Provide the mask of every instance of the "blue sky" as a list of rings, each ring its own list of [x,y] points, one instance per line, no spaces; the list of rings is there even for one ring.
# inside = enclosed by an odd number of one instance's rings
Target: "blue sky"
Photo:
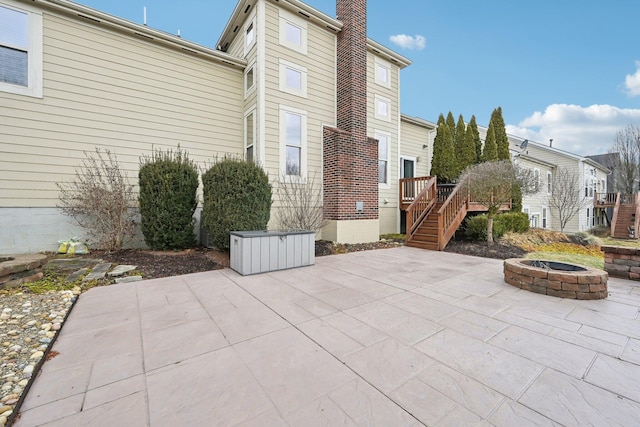
[[[638,32],[640,1],[636,0],[540,0],[533,2],[506,0],[459,0],[454,2],[429,0],[369,0],[368,5],[368,36],[413,60],[413,64],[404,70],[401,77],[401,112],[435,122],[439,114],[452,111],[457,118],[460,113],[468,121],[474,113],[479,124],[487,126],[493,108],[501,105],[508,133],[545,144],[552,138],[554,147],[584,155],[608,152],[618,130],[629,124],[640,125],[640,46]],[[81,4],[139,23],[143,21],[143,7],[147,6],[147,25],[172,33],[180,31],[183,38],[210,47],[214,46],[236,4],[236,0],[81,0]],[[335,0],[309,0],[305,2],[330,16],[335,17]]]

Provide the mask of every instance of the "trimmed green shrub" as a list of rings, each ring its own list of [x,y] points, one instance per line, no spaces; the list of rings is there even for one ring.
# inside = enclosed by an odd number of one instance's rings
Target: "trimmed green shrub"
[[[525,232],[529,230],[530,223],[529,219],[528,214],[521,212],[506,212],[497,216],[499,222],[501,222],[504,226],[504,233],[511,231],[512,232],[521,233]]]
[[[195,220],[193,216],[197,206],[198,171],[194,162],[189,160],[187,152],[180,150],[179,145],[177,151],[155,151],[151,157],[143,156],[140,161],[139,180],[140,193],[139,200],[141,219],[141,227],[145,242],[149,248],[156,250],[178,250],[193,247],[196,243],[194,228]]]
[[[529,220],[527,214],[520,212],[508,212],[499,214],[494,217],[493,232],[493,238],[497,239],[509,231],[521,233],[529,230]],[[488,216],[485,214],[468,217],[465,222],[465,236],[470,240],[487,241],[487,228]]]
[[[270,216],[270,210],[272,202],[272,189],[265,171],[259,166],[251,162],[226,157],[216,163],[203,174],[203,200],[202,223],[210,238],[212,243],[221,250],[229,250],[230,231],[241,231],[262,230],[266,229]]]

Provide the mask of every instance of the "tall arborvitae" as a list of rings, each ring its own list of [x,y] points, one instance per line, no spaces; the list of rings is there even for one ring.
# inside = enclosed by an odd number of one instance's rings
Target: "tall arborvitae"
[[[466,129],[464,142],[461,151],[457,154],[458,164],[461,172],[465,170],[467,167],[477,163],[476,148],[474,138],[473,131],[470,125]]]
[[[453,144],[453,140],[449,126],[442,122],[437,129],[436,136],[434,142],[434,150],[431,167],[431,176],[437,176],[439,183],[447,183],[456,178],[456,170]]]
[[[447,125],[443,127],[442,139],[441,144],[442,142],[443,165],[444,165],[441,175],[441,182],[445,182],[450,183],[458,177],[458,172],[455,157],[454,142],[450,127]]]
[[[493,161],[498,160],[497,146],[494,129],[493,122],[490,122],[488,128],[484,145],[482,153],[481,160],[483,162]]]
[[[465,161],[462,154],[464,143],[465,142],[466,128],[464,120],[462,115],[459,115],[454,136],[454,150],[456,159],[456,163],[458,175],[461,173],[465,166]]]
[[[449,111],[447,116],[446,119],[446,124],[448,125],[451,132],[452,137],[455,139],[456,124],[455,121],[454,117],[451,111]]]
[[[505,160],[510,159],[509,145],[509,141],[507,135],[501,107],[498,107],[492,111],[491,120],[493,124],[497,147],[497,154],[499,160]]]
[[[443,126],[445,126],[445,120],[443,114],[440,114],[438,120],[437,124],[436,133],[433,144],[433,152],[431,162],[430,176],[435,176],[439,175],[443,168],[442,136]]]
[[[480,137],[479,132],[476,121],[475,115],[472,116],[467,128],[467,132],[471,132],[472,133],[475,150],[476,155],[474,163],[480,163],[482,154],[482,143]]]

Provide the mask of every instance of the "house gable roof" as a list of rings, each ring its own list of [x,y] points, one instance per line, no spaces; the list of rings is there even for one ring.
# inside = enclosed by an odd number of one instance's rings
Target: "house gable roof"
[[[132,37],[143,38],[149,42],[154,43],[190,54],[197,55],[203,58],[216,61],[229,66],[237,67],[242,69],[246,67],[246,61],[216,50],[185,40],[178,36],[143,25],[138,24],[67,0],[39,0],[38,3],[41,7],[70,15],[80,19],[91,20],[95,25],[106,27]],[[33,1],[25,1],[25,3],[33,3]]]
[[[299,0],[268,0],[272,3],[306,19],[327,30],[336,34],[342,30],[343,23],[338,20],[331,17]],[[237,35],[244,22],[259,0],[239,0],[216,45],[219,50],[226,51]],[[394,51],[367,37],[367,46],[368,50],[393,63],[403,68],[411,64],[410,60]]]

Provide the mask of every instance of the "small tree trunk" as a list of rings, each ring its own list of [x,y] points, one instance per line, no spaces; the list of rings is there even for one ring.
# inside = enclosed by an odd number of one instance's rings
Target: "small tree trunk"
[[[487,219],[487,242],[488,246],[492,246],[494,244],[493,235],[493,219],[494,221],[493,215],[489,214]]]

